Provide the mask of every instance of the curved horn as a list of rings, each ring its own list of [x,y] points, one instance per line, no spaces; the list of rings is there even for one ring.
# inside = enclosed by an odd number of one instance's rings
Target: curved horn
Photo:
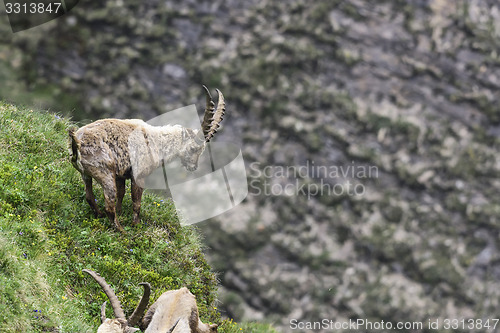
[[[142,317],[149,302],[150,295],[151,291],[151,287],[149,283],[143,282],[138,285],[142,285],[144,288],[144,292],[142,297],[139,303],[134,311],[128,320],[127,323],[128,326],[134,326],[139,322]]]
[[[205,88],[207,95],[207,106],[205,112],[204,119],[202,124],[203,132],[205,137],[205,141],[208,142],[211,140],[217,131],[223,118],[225,111],[225,99],[220,90],[216,89],[218,96],[218,101],[217,108],[214,113],[214,103],[210,94],[206,86],[202,86]]]
[[[126,320],[125,315],[118,299],[114,292],[111,288],[101,276],[95,272],[87,269],[83,269],[82,271],[85,272],[94,278],[99,285],[100,285],[107,296],[109,300],[113,310],[115,317],[121,319]],[[101,307],[101,320],[102,318],[102,311],[103,307]]]
[[[214,113],[215,107],[215,103],[213,102],[212,97],[208,89],[204,84],[203,87],[205,89],[206,95],[206,104],[203,121],[202,124],[202,128],[204,139],[207,137],[212,121]]]

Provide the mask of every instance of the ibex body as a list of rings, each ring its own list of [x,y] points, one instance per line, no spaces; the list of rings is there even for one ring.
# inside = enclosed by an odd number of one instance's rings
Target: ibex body
[[[172,332],[179,333],[208,333],[217,332],[217,325],[214,324],[210,325],[203,323],[199,318],[198,310],[195,297],[186,287],[180,289],[168,291],[162,294],[154,304],[149,309],[143,319],[140,327],[145,333],[166,332],[172,327],[176,325]]]
[[[198,310],[195,297],[186,287],[181,289],[168,291],[162,294],[155,303],[151,306],[142,320],[140,327],[145,333],[213,333],[217,332],[217,324],[208,325],[204,323],[199,319]],[[150,291],[150,285],[147,283],[141,283],[144,287],[144,293],[137,307],[128,320],[127,320],[119,302],[114,292],[104,279],[96,273],[90,270],[85,270],[84,271],[93,277],[100,285],[110,301],[115,317],[114,319],[109,319],[105,317],[105,311],[106,301],[101,308],[101,321],[102,323],[98,329],[97,333],[131,333],[139,330],[135,327],[144,313],[146,307],[149,301]]]
[[[81,174],[85,184],[86,200],[97,216],[103,216],[96,203],[92,188],[92,179],[96,180],[103,188],[106,214],[118,230],[123,230],[116,215],[121,213],[122,200],[125,192],[125,179],[131,179],[131,190],[133,206],[133,221],[135,225],[141,220],[139,218],[143,188],[138,182],[162,164],[179,158],[183,166],[190,171],[194,171],[197,167],[199,157],[205,149],[206,144],[214,135],[218,128],[225,110],[225,104],[223,96],[217,89],[219,96],[217,110],[206,87],[207,96],[207,104],[201,130],[195,130],[178,125],[152,126],[141,120],[133,119],[124,120],[116,119],[105,119],[96,121],[77,130],[70,128],[69,132],[71,143],[72,156],[71,160],[73,165]]]

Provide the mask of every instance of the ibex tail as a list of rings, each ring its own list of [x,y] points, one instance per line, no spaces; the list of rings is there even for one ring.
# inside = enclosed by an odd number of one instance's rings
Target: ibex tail
[[[78,140],[75,135],[75,131],[76,132],[78,128],[73,126],[73,127],[68,128],[68,132],[71,142],[71,161],[74,166],[78,171],[83,172],[83,167],[81,164],[80,148],[80,144]]]

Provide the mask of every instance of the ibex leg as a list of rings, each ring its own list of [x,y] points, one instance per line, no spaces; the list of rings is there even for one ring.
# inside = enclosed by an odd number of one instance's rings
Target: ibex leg
[[[83,180],[85,185],[85,196],[86,200],[95,214],[95,217],[100,217],[104,216],[104,215],[99,209],[96,203],[96,200],[93,192],[92,181],[93,181],[91,177],[86,175],[82,175]]]
[[[143,188],[138,185],[135,181],[133,177],[132,176],[131,183],[131,191],[133,206],[133,224],[136,225],[140,222],[140,215],[141,201],[143,192]]]

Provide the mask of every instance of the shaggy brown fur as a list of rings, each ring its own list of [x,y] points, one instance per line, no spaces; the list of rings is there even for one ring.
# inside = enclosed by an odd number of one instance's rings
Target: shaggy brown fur
[[[133,206],[133,221],[136,225],[140,220],[139,215],[143,190],[141,186],[141,180],[164,162],[168,163],[175,158],[180,158],[182,164],[190,171],[196,170],[199,156],[203,152],[206,143],[202,137],[197,136],[198,132],[178,125],[157,127],[148,124],[140,120],[103,119],[92,123],[77,130],[70,128],[69,133],[71,141],[72,155],[71,160],[73,165],[81,174],[85,184],[86,199],[96,216],[104,216],[97,205],[92,189],[92,179],[96,180],[103,188],[105,201],[105,213],[118,230],[123,230],[116,215],[121,213],[122,200],[125,192],[125,179],[131,179],[131,191]]]
[[[225,101],[221,92],[217,89],[219,98],[216,110],[209,91],[204,85],[206,93],[206,107],[201,130],[194,130],[177,125],[156,127],[148,124],[141,120],[133,120],[105,119],[94,122],[79,129],[72,128],[68,130],[71,142],[71,161],[74,166],[81,174],[85,185],[86,199],[96,216],[103,216],[97,205],[92,189],[92,179],[96,180],[103,188],[106,214],[117,230],[124,231],[117,218],[121,211],[122,201],[125,191],[125,179],[131,179],[131,191],[133,206],[133,224],[139,223],[139,219],[144,178],[161,165],[162,161],[167,163],[178,157],[183,165],[188,171],[194,171],[198,165],[198,159],[204,150],[206,145],[215,134],[220,126],[225,110]]]

